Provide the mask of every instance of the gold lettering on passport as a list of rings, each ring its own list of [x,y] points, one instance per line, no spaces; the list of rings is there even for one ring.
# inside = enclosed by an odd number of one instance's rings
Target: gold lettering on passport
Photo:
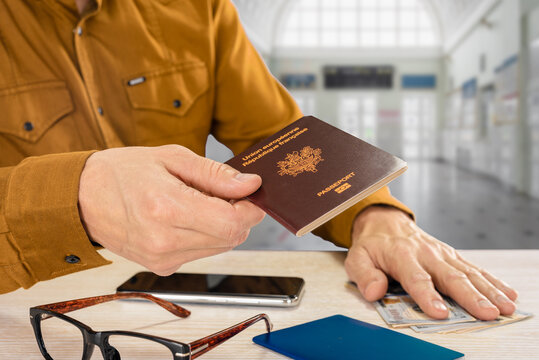
[[[279,169],[278,173],[280,176],[289,175],[294,177],[306,171],[315,173],[317,172],[316,165],[324,160],[321,156],[322,151],[320,148],[314,149],[308,146],[299,151],[295,151],[287,154],[285,160],[277,162]]]
[[[266,155],[272,152],[281,146],[285,144],[290,141],[295,139],[302,134],[308,131],[310,129],[306,128],[300,129],[299,127],[295,127],[295,128],[282,135],[276,139],[264,145],[260,148],[242,157],[243,162],[241,166],[245,167],[255,162]]]
[[[344,183],[344,184],[335,189],[334,191],[340,194],[341,193],[350,188],[352,186],[348,183]]]
[[[338,193],[341,193],[351,187],[351,185],[347,183],[348,180],[354,176],[356,175],[353,171],[342,178],[327,187],[323,190],[317,193],[317,196],[321,197],[322,196],[331,191],[334,190]]]

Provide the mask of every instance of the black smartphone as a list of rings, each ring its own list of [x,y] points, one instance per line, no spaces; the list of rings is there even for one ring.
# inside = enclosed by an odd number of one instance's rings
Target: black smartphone
[[[214,274],[177,273],[164,277],[156,275],[150,272],[139,272],[117,288],[117,292],[141,292],[150,294],[172,302],[179,303],[227,304],[240,305],[289,307],[298,305],[302,296],[304,288],[304,279],[296,277],[262,276]]]

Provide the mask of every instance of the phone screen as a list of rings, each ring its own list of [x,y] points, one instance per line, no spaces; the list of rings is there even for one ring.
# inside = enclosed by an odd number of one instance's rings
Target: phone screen
[[[250,298],[248,297],[267,298],[278,297],[297,300],[301,295],[304,283],[303,279],[295,277],[261,276],[214,274],[175,273],[169,276],[164,277],[156,275],[150,272],[142,272],[133,276],[118,288],[117,292],[145,292],[169,299],[181,301],[183,295],[189,295],[188,301],[208,303],[207,298],[218,299],[224,297],[231,297],[236,298],[241,297]],[[203,301],[195,301],[200,298]]]

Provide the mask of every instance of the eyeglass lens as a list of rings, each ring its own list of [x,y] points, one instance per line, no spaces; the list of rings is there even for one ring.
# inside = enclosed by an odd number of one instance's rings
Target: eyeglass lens
[[[41,331],[44,344],[47,351],[53,360],[75,360],[82,359],[83,354],[84,342],[83,336],[81,330],[69,322],[53,316],[41,320]],[[120,355],[121,359],[125,359],[142,358],[146,360],[159,360],[174,359],[169,348],[157,342],[148,339],[131,336],[119,335],[109,335],[108,342]],[[90,360],[103,360],[101,350],[96,345]]]
[[[68,322],[53,316],[42,320],[41,321],[41,329],[43,341],[46,349],[50,356],[55,360],[75,360],[82,359],[84,343],[83,335],[79,328]]]
[[[172,353],[166,346],[154,341],[142,338],[127,336],[115,335],[111,335],[108,340],[110,345],[117,349],[122,359],[131,359],[138,358],[148,360],[164,360],[173,359]]]

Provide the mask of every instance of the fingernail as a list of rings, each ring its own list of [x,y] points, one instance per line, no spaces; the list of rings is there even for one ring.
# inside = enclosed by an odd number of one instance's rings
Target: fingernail
[[[478,301],[479,306],[483,308],[494,308],[494,305],[489,301],[485,299],[482,299]]]
[[[433,300],[432,302],[432,306],[437,310],[442,311],[446,311],[448,310],[444,303],[445,302],[443,302],[439,300]]]
[[[235,179],[239,181],[239,182],[246,183],[257,177],[257,175],[253,174],[243,173],[239,173],[235,175]]]

